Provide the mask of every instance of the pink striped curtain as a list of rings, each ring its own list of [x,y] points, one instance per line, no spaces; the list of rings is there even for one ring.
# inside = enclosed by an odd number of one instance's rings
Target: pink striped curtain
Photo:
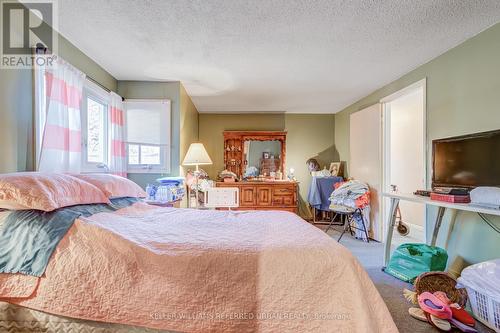
[[[44,70],[46,100],[45,104],[45,108],[42,107],[39,112],[46,112],[46,116],[44,120],[42,136],[41,148],[38,166],[39,171],[56,172],[74,172],[79,173],[81,168],[81,155],[82,150],[81,141],[81,116],[80,112],[85,74],[63,60],[59,58],[57,61],[57,66]]]
[[[125,118],[122,98],[114,92],[111,92],[110,111],[110,148],[109,150],[110,154],[109,161],[110,163],[109,168],[111,173],[124,177],[127,177],[127,165],[125,141]]]

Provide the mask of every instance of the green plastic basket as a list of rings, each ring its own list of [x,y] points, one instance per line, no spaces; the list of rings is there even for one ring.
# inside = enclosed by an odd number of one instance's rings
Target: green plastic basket
[[[411,283],[422,273],[433,271],[445,271],[448,256],[447,251],[441,248],[430,246],[425,244],[413,243],[406,243],[399,246],[394,252],[387,267],[385,268],[385,272],[403,281]]]

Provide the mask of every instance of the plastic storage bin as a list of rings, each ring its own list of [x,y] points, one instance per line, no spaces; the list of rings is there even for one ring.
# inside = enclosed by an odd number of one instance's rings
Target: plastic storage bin
[[[459,284],[465,287],[467,291],[474,316],[481,322],[498,333],[500,333],[500,259],[494,260],[472,265],[464,269],[461,276],[458,280]]]
[[[445,270],[448,257],[447,253],[444,249],[437,247],[432,247],[425,244],[415,243],[406,243],[399,246],[394,252],[387,267],[385,268],[385,272],[403,281],[412,283],[419,275],[425,272],[436,271],[443,271]]]

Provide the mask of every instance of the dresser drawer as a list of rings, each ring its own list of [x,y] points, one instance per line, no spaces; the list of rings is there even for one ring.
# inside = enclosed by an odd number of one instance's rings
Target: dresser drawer
[[[273,189],[273,195],[276,196],[289,195],[293,195],[294,193],[294,189],[290,187],[279,187]]]
[[[277,205],[290,206],[294,205],[294,197],[293,195],[290,195],[286,196],[273,196],[273,205]]]

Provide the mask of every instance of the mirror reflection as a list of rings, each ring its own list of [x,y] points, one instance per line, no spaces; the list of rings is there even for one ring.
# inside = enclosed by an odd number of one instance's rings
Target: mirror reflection
[[[281,142],[268,140],[264,141],[249,140],[244,142],[244,154],[245,168],[244,177],[249,178],[263,176],[270,176],[274,177],[277,172],[282,172],[281,167]]]

